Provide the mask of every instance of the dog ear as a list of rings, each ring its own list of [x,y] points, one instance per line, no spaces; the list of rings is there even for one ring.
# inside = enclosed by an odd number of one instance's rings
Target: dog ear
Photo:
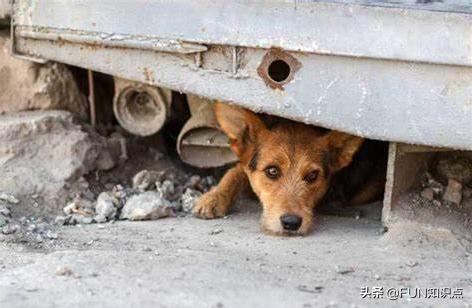
[[[331,131],[323,137],[327,143],[328,153],[327,153],[329,165],[332,172],[336,172],[349,165],[351,162],[354,156],[363,144],[364,140],[363,138],[359,137],[336,131]]]
[[[265,125],[259,117],[254,113],[248,110],[232,105],[226,104],[221,102],[217,102],[214,107],[216,118],[221,128],[229,138],[231,142],[231,147],[234,153],[240,158],[250,145],[256,144],[258,135],[261,131],[266,129]]]

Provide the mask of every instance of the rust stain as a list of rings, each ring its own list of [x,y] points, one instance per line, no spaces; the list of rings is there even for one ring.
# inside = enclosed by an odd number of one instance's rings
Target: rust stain
[[[284,90],[284,86],[288,83],[293,80],[295,74],[302,66],[300,62],[294,57],[290,54],[278,48],[272,48],[265,54],[257,70],[258,74],[265,81],[266,85],[274,89]],[[269,67],[273,62],[279,60],[280,60],[286,63],[290,69],[288,76],[284,80],[279,82],[273,79],[269,75]]]

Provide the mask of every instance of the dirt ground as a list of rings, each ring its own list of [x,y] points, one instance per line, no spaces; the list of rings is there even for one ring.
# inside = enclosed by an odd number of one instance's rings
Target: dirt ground
[[[115,126],[96,128],[100,135],[88,125],[76,123],[64,112],[40,112],[0,117],[4,129],[0,131],[0,205],[0,308],[57,307],[306,307],[472,307],[472,244],[465,236],[458,236],[446,228],[418,229],[414,223],[400,222],[386,230],[380,220],[382,205],[378,203],[363,207],[351,217],[316,216],[314,232],[304,237],[274,237],[261,232],[259,223],[260,209],[256,200],[243,197],[228,218],[210,221],[200,220],[187,213],[185,203],[196,199],[192,195],[186,196],[186,190],[200,194],[209,189],[224,170],[198,171],[182,164],[168,141],[177,139],[172,135],[157,135],[147,138],[133,137]],[[149,193],[157,196],[169,217],[150,221],[125,221],[122,215],[134,196],[142,196]],[[434,181],[422,188],[430,192],[429,200],[421,199],[416,207],[409,206],[407,213],[439,207],[445,186]],[[143,191],[134,187],[136,175],[143,171],[160,174],[165,170],[171,170],[166,178],[149,180]],[[461,209],[472,206],[472,187],[465,187],[471,203],[463,202]],[[469,211],[459,217],[470,230]],[[458,206],[445,208],[452,212]]]
[[[224,307],[368,307],[372,306],[451,307],[470,307],[472,303],[472,254],[456,242],[439,241],[412,232],[410,237],[397,241],[389,237],[377,219],[365,218],[360,219],[322,216],[317,219],[315,231],[308,237],[273,237],[261,233],[258,222],[258,206],[254,201],[243,199],[234,213],[226,219],[209,221],[199,220],[189,216],[170,218],[146,222],[121,222],[87,225],[65,226],[58,228],[58,239],[43,242],[40,247],[28,241],[3,237],[0,246],[0,307],[7,307]],[[462,288],[462,299],[441,299],[425,298],[425,292],[419,299],[404,295],[402,299],[387,299],[387,289],[410,288],[411,295],[416,288],[426,292],[424,288],[445,288]],[[362,287],[383,287],[383,298],[363,298]]]

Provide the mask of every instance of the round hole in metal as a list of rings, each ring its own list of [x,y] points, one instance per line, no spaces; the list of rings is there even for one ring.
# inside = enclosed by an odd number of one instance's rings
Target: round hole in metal
[[[291,68],[289,64],[283,60],[279,59],[275,59],[277,60],[272,61],[268,67],[268,75],[274,82],[281,83],[288,79],[290,75],[291,72]]]

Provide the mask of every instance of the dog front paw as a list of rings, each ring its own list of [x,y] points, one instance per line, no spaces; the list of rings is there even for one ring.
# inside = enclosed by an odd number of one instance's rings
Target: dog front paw
[[[193,214],[197,217],[205,219],[211,219],[223,217],[226,215],[229,209],[230,201],[223,194],[216,190],[211,190],[202,196],[197,202],[193,209]]]

